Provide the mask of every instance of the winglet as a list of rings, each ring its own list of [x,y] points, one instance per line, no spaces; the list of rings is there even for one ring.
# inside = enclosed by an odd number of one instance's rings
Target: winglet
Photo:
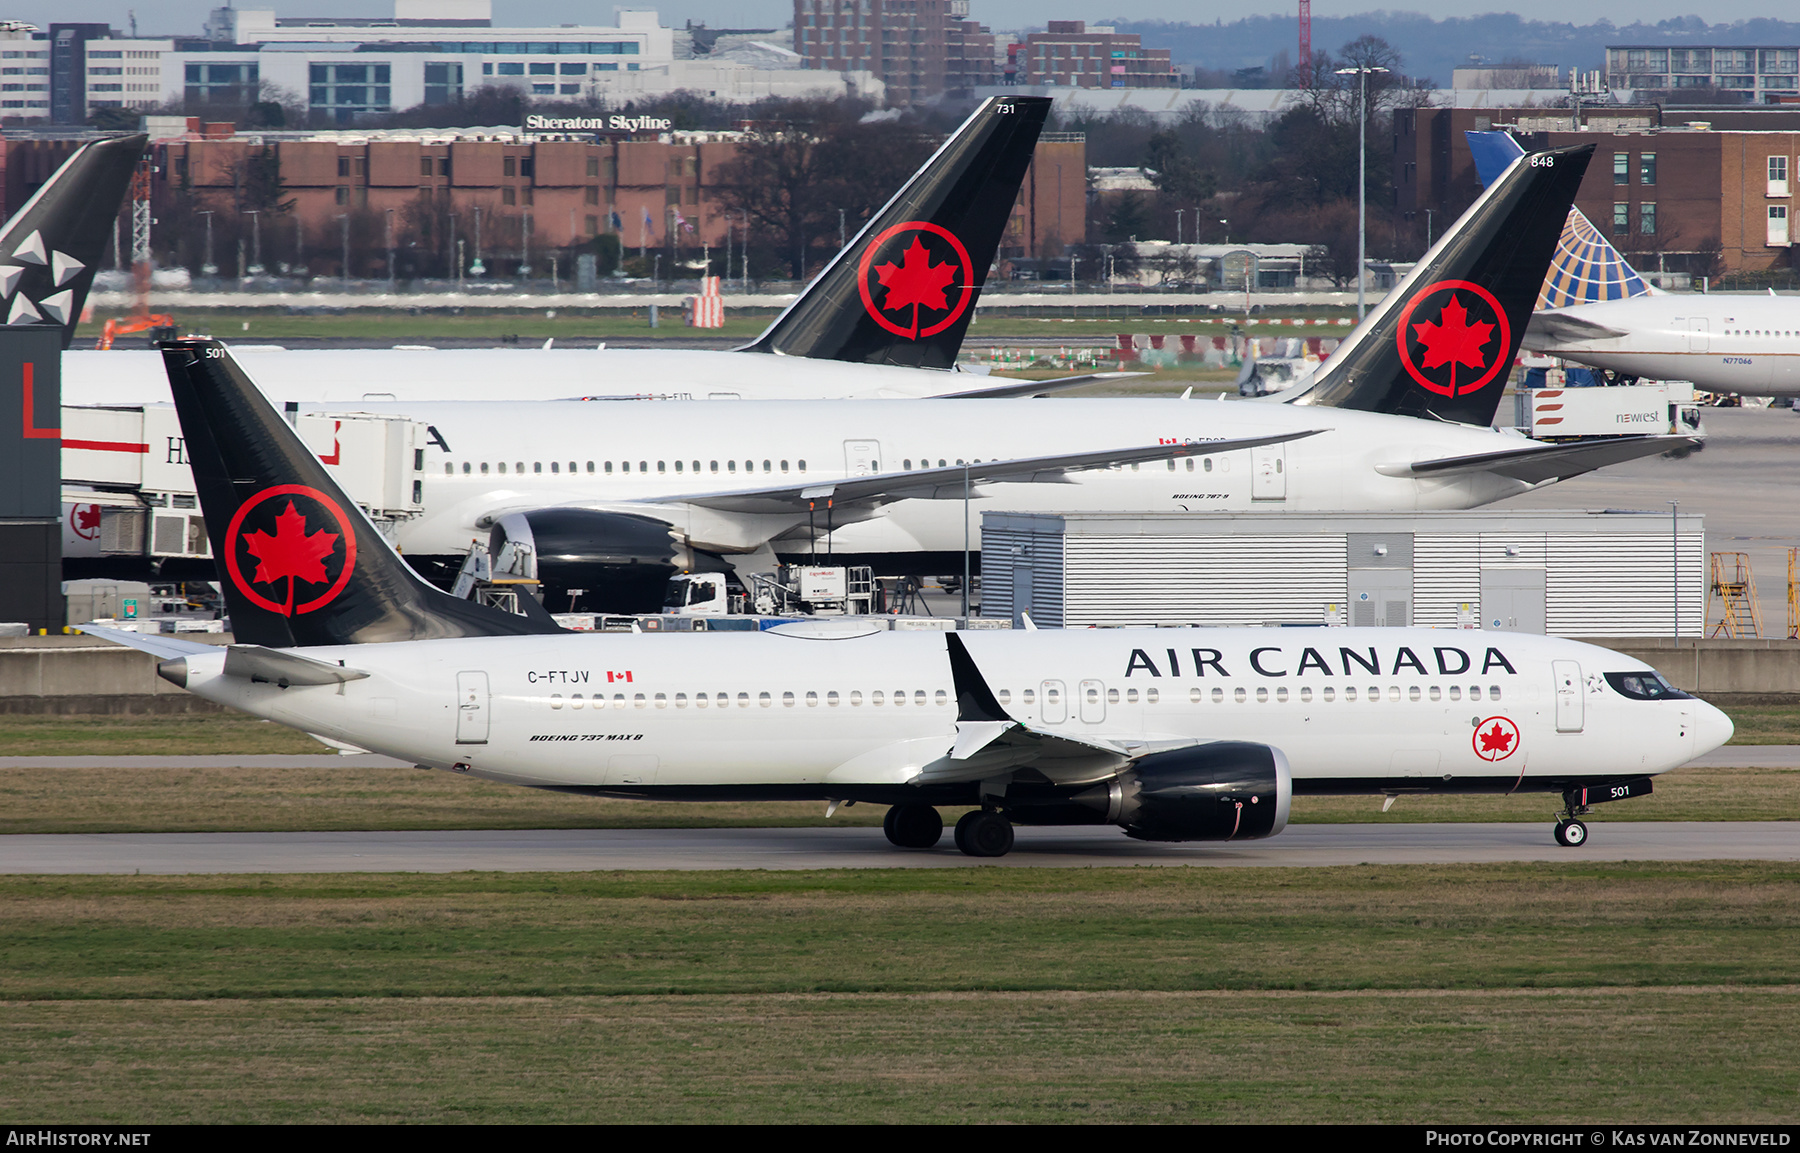
[[[945,636],[956,691],[959,722],[1014,722],[999,703],[957,633],[948,631]]]

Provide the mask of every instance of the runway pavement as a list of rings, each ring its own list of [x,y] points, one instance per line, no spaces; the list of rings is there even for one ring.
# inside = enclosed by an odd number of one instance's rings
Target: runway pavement
[[[0,874],[117,874],[527,871],[1154,866],[1307,866],[1577,861],[1800,860],[1800,824],[1784,822],[1591,822],[1589,844],[1573,850],[1554,845],[1548,821],[1534,824],[1297,825],[1269,841],[1228,844],[1157,844],[1134,841],[1113,828],[1020,828],[1014,852],[1003,858],[980,861],[960,854],[947,834],[934,851],[897,850],[871,828],[600,830],[53,835],[0,836]]]

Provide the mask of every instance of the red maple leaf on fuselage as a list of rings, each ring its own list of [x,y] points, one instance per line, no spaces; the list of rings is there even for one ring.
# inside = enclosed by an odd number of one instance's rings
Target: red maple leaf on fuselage
[[[79,532],[98,528],[101,520],[101,507],[97,505],[78,505],[75,511],[74,527]]]
[[[1422,366],[1429,369],[1451,363],[1454,382],[1454,365],[1460,364],[1475,369],[1486,367],[1487,359],[1481,349],[1491,339],[1495,325],[1480,321],[1469,324],[1467,311],[1454,292],[1442,310],[1438,323],[1427,322],[1414,325],[1416,338],[1428,350]]]
[[[917,306],[942,311],[949,307],[945,292],[955,279],[958,265],[948,262],[933,265],[929,252],[915,235],[910,246],[904,251],[902,264],[887,263],[877,266],[876,270],[880,283],[887,289],[882,308],[888,311],[897,311],[914,305],[913,324],[915,335],[918,328]]]
[[[272,536],[260,530],[241,535],[245,546],[259,562],[253,581],[260,584],[288,578],[288,614],[292,615],[296,580],[319,585],[329,581],[324,562],[336,549],[341,534],[320,530],[308,534],[304,515],[294,509],[294,503],[290,498],[285,509],[276,515],[276,533]]]
[[[1480,734],[1481,751],[1485,753],[1492,752],[1505,753],[1511,748],[1515,735],[1496,723],[1491,729]]]

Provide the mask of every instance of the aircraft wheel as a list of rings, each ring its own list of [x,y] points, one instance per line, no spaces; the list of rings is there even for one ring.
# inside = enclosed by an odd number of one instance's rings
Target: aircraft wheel
[[[889,841],[897,847],[921,849],[934,847],[942,836],[943,822],[936,809],[924,803],[892,806],[884,818],[884,831]]]
[[[1567,820],[1558,822],[1555,828],[1555,839],[1558,844],[1567,847],[1576,847],[1584,844],[1588,836],[1588,832],[1584,823],[1578,820]]]
[[[958,848],[967,855],[978,857],[997,857],[1005,855],[1013,847],[1014,835],[1011,823],[1002,815],[984,810],[972,810],[960,819],[955,830],[955,839]]]

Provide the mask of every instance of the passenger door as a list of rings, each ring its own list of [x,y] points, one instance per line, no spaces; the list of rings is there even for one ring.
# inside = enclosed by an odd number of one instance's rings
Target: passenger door
[[[881,449],[878,440],[845,440],[844,445],[846,474],[851,477],[872,475],[880,472]]]
[[[487,673],[480,671],[464,671],[457,674],[458,706],[456,730],[456,743],[461,745],[488,743],[489,728],[490,694]]]
[[[1259,501],[1284,501],[1287,494],[1284,444],[1274,444],[1251,449],[1253,475],[1252,486],[1252,499]]]
[[[1040,684],[1041,698],[1041,718],[1044,723],[1057,724],[1067,720],[1068,714],[1065,683],[1059,680],[1046,680]]]
[[[1584,724],[1584,708],[1582,675],[1578,661],[1558,660],[1552,662],[1556,699],[1556,723],[1558,732],[1581,732]]]

